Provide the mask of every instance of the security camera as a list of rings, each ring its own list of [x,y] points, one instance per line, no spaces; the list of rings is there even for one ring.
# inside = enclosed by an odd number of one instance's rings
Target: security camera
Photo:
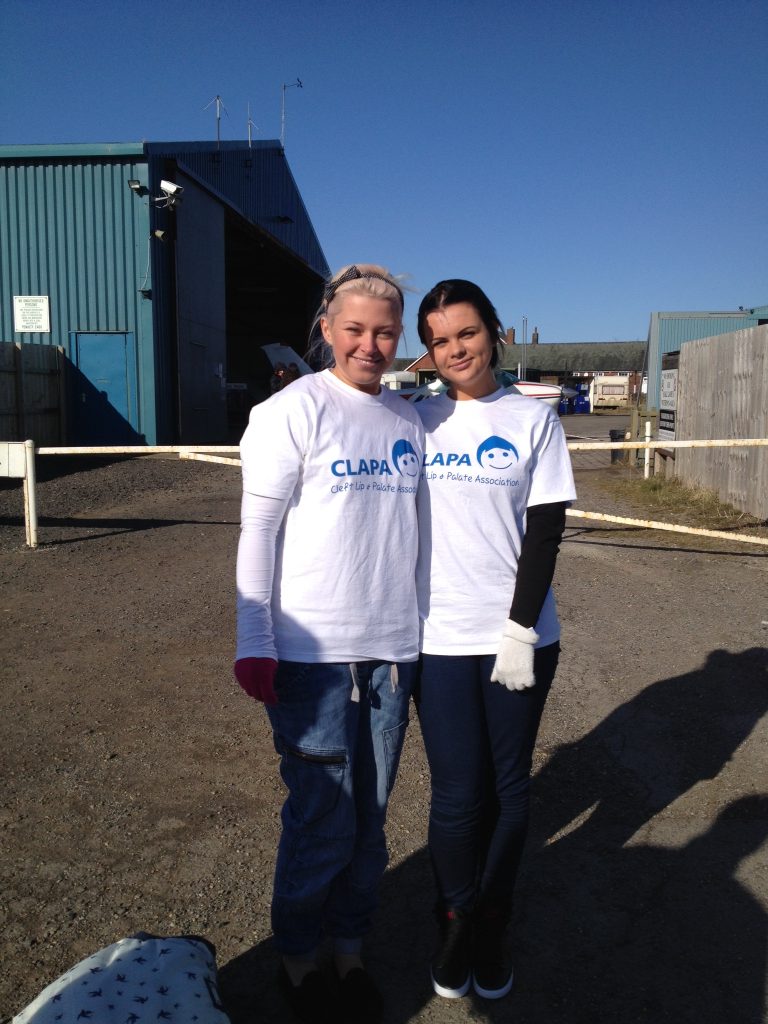
[[[172,211],[182,200],[182,194],[185,188],[170,181],[164,179],[160,181],[160,188],[162,195],[154,198],[153,202],[159,208],[166,208]]]

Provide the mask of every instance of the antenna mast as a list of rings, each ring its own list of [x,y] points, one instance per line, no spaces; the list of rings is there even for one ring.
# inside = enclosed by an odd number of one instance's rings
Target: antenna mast
[[[217,149],[220,148],[220,133],[221,111],[224,110],[224,113],[229,114],[223,104],[221,96],[217,94],[209,103],[205,105],[204,110],[208,109],[212,104],[216,103],[216,133]]]
[[[250,102],[247,105],[247,122],[248,144],[248,149],[252,148],[252,129],[258,129],[258,127],[252,119],[250,115]]]
[[[286,122],[285,113],[285,94],[287,89],[293,87],[303,88],[303,82],[297,77],[295,82],[289,84],[283,83],[282,87],[281,108],[281,148],[285,149],[285,126]]]

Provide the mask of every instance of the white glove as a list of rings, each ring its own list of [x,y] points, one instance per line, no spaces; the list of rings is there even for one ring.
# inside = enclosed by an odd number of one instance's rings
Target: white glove
[[[533,667],[534,661],[534,646],[540,638],[532,627],[526,628],[511,619],[507,619],[490,680],[503,684],[507,689],[520,691],[534,686],[535,680]]]

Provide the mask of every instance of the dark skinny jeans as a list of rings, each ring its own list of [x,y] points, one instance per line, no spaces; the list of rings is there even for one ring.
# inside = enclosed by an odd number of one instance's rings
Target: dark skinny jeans
[[[429,848],[442,907],[455,909],[490,908],[494,914],[510,915],[513,890],[528,828],[532,756],[541,717],[558,662],[559,643],[536,649],[534,659],[535,687],[522,691],[508,691],[503,685],[490,681],[495,655],[461,656],[423,655],[420,683],[417,692],[417,707],[431,774],[432,797],[429,824]]]

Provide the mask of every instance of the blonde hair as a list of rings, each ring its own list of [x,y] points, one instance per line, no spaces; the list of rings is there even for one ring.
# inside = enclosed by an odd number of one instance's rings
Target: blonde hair
[[[315,316],[310,330],[307,354],[306,358],[310,365],[332,366],[334,362],[331,348],[325,341],[320,330],[320,320],[325,317],[330,320],[338,313],[339,299],[349,294],[356,294],[389,301],[396,305],[401,321],[404,307],[403,290],[398,280],[385,267],[374,264],[357,263],[343,267],[330,278],[325,287],[323,300]]]
[[[338,296],[348,293],[359,294],[375,298],[397,301],[402,312],[404,305],[402,288],[396,278],[384,267],[373,264],[353,264],[342,268],[332,277],[326,286],[323,301],[324,315],[328,316]]]

